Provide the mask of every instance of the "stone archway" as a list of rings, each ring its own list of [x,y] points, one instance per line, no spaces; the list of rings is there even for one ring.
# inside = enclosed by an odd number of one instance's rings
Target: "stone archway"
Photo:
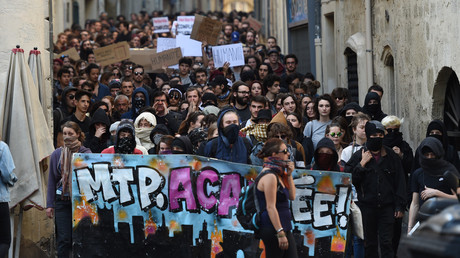
[[[443,67],[439,72],[436,80],[435,83],[432,94],[433,98],[432,114],[432,119],[443,119],[444,108],[446,91],[449,79],[453,71],[450,67]]]

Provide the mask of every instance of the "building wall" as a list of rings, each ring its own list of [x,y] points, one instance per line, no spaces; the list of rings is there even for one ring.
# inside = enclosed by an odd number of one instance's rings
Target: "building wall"
[[[24,50],[26,61],[27,62],[29,51],[36,47],[40,50],[44,72],[44,76],[47,87],[51,90],[50,77],[50,56],[47,50],[50,46],[49,41],[49,21],[45,18],[49,17],[48,1],[40,1],[18,0],[13,2],[5,0],[0,0],[2,8],[0,18],[0,38],[2,42],[0,50],[0,92],[5,92],[6,83],[8,72],[11,51],[17,44]],[[21,257],[43,257],[50,253],[52,247],[53,221],[46,218],[45,212],[33,209],[24,212],[21,239]],[[18,209],[14,209],[14,215],[17,228]],[[51,97],[50,99],[50,108],[51,106]],[[48,95],[51,96],[51,91]]]
[[[424,137],[428,123],[435,118],[442,118],[442,112],[444,105],[444,94],[446,81],[450,70],[458,72],[460,68],[459,58],[460,52],[458,47],[460,27],[456,15],[459,11],[459,3],[453,0],[427,1],[429,0],[393,1],[373,0],[372,5],[372,31],[373,81],[383,87],[385,91],[382,101],[382,107],[384,112],[397,115],[404,118],[402,129],[405,138],[414,149]],[[364,0],[337,1],[322,1],[322,20],[326,11],[334,11],[335,34],[327,33],[322,27],[323,52],[322,61],[325,74],[334,74],[338,86],[347,87],[346,61],[343,54],[347,46],[359,46],[364,39],[366,32]],[[360,82],[365,81],[366,75],[365,50],[365,43],[363,49],[358,49],[358,68]],[[324,42],[329,39],[328,35],[335,35],[335,64],[328,62],[330,58],[324,48]],[[360,83],[360,105],[363,105],[363,101],[369,85]],[[330,89],[330,82],[326,80],[325,85]],[[333,81],[334,76],[325,77]]]

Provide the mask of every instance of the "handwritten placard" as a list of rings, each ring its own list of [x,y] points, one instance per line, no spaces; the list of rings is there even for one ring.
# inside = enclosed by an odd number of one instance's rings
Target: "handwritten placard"
[[[169,31],[169,22],[168,17],[159,17],[157,18],[152,18],[152,22],[154,27],[154,33],[168,33]]]
[[[193,39],[201,42],[205,41],[211,45],[217,45],[219,35],[222,30],[222,22],[215,20],[199,15],[195,14],[195,20],[192,31],[191,35],[191,39]]]
[[[123,41],[118,43],[95,49],[94,51],[96,62],[100,64],[102,66],[104,66],[122,61],[130,58],[129,46],[127,42]]]
[[[190,35],[192,31],[195,19],[195,16],[178,16],[177,19],[177,34]]]
[[[175,49],[170,49],[162,52],[150,55],[150,59],[152,68],[153,71],[157,70],[162,69],[163,66],[169,66],[173,65],[178,64],[179,60],[182,56],[182,53],[180,48],[173,48]]]
[[[130,58],[128,58],[136,64],[141,65],[144,67],[144,72],[148,73],[153,72],[151,65],[150,55],[158,53],[156,49],[147,49],[149,48],[144,49],[136,48],[132,48],[134,49],[130,49]]]
[[[241,42],[237,44],[232,44],[219,46],[215,46],[212,48],[213,58],[215,66],[216,67],[222,67],[226,61],[230,63],[230,67],[241,66],[245,64],[243,51]]]

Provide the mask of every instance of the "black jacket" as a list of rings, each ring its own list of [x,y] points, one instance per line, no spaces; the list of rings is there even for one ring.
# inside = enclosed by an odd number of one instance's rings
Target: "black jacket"
[[[110,131],[109,129],[110,125],[110,121],[108,117],[103,109],[97,109],[93,115],[90,126],[90,130],[88,134],[86,135],[86,139],[84,145],[86,147],[91,149],[92,153],[101,153],[104,149],[108,147],[107,142],[110,137]],[[106,127],[106,132],[99,138],[95,136],[96,129],[95,126],[96,123],[103,123]]]
[[[382,155],[377,163],[373,157],[363,168],[360,164],[362,157],[362,151],[356,151],[347,163],[345,169],[346,172],[352,173],[352,181],[357,190],[359,203],[366,207],[375,207],[394,206],[396,211],[403,211],[406,204],[406,186],[404,174],[400,158],[394,151],[387,147],[383,147]]]

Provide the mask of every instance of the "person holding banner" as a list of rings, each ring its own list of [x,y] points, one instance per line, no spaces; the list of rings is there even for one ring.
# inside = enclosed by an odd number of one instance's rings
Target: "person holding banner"
[[[292,174],[295,168],[294,163],[288,159],[290,154],[286,145],[283,140],[276,138],[271,138],[266,143],[258,155],[259,158],[264,159],[263,169],[261,173],[267,172],[258,180],[256,194],[259,201],[261,211],[260,216],[260,229],[259,234],[264,243],[266,258],[277,257],[275,258],[284,257],[294,258],[298,256],[295,240],[291,232],[292,226],[292,221],[289,200],[294,200],[296,192]]]
[[[47,200],[47,204],[46,215],[50,218],[55,218],[55,224],[57,252],[58,257],[69,257],[72,247],[72,214],[71,191],[72,155],[75,153],[91,153],[90,149],[83,146],[85,140],[85,136],[78,124],[72,121],[68,121],[63,124],[62,129],[64,141],[64,146],[57,149],[51,154],[49,175],[48,179]]]

